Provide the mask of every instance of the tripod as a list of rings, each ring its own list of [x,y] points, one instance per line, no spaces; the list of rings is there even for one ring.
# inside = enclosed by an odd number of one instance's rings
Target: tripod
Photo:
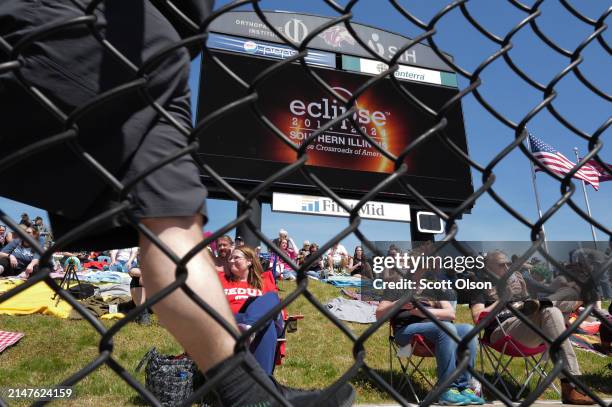
[[[76,298],[80,298],[82,291],[81,283],[78,277],[77,273],[79,261],[76,257],[70,257],[66,262],[66,268],[65,273],[60,284],[60,288],[67,290],[70,288],[70,281],[76,280],[78,287],[78,289],[73,293]],[[52,298],[53,300],[58,296],[56,292]]]

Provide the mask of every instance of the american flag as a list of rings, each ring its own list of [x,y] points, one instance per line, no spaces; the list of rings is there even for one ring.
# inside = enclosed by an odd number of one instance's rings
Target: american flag
[[[600,164],[596,160],[592,159],[588,161],[587,160],[587,164],[591,166],[597,170],[600,174],[599,177],[599,181],[602,182],[607,181],[611,181],[612,179],[612,164],[605,163],[608,168],[608,172],[607,173],[606,169]]]
[[[530,149],[535,158],[544,166],[554,173],[563,176],[570,172],[576,165],[551,146],[545,143],[536,137],[529,134]],[[582,180],[592,185],[595,190],[599,190],[599,172],[591,166],[586,164],[572,176]],[[542,171],[540,168],[536,167],[536,171]]]

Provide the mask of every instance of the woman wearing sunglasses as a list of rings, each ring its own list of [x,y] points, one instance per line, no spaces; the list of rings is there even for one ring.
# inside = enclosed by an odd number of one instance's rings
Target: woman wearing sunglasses
[[[272,273],[268,271],[264,272],[260,262],[254,250],[247,246],[243,246],[233,250],[229,258],[229,267],[219,275],[225,294],[240,330],[244,332],[251,328],[259,319],[280,302],[277,292],[277,288]],[[249,348],[265,372],[271,375],[274,367],[276,353],[277,339],[282,331],[282,318],[277,317],[267,322],[264,328],[260,329],[251,339]]]

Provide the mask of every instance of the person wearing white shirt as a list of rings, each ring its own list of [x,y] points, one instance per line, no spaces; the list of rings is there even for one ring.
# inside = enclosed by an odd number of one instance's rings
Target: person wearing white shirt
[[[333,272],[334,267],[338,267],[342,268],[342,267],[346,266],[348,259],[348,253],[345,247],[339,243],[335,243],[326,253],[327,263],[329,271]]]
[[[138,247],[134,247],[132,248],[128,248],[110,251],[111,262],[109,266],[109,270],[114,271],[125,272],[127,273],[134,266],[134,262],[138,254]]]

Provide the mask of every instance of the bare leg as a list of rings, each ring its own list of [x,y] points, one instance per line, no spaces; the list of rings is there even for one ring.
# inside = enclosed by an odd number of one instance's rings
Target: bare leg
[[[201,369],[205,371],[232,355],[235,342],[231,336],[191,299],[180,290],[176,290],[153,307],[162,325],[167,328],[196,362]],[[203,250],[188,263],[189,276],[187,282],[191,289],[228,321],[235,326],[234,319],[217,276],[216,270],[207,250]],[[178,256],[182,256],[202,240],[202,223],[200,215],[192,217],[152,218],[142,219],[142,223],[147,227]],[[150,297],[174,281],[176,266],[170,259],[145,237],[141,235],[140,245],[145,288]]]
[[[130,291],[132,299],[135,305],[138,306],[144,303],[146,299],[146,291],[143,285],[139,287],[131,288]],[[129,271],[129,275],[133,278],[139,278],[141,284],[144,284],[144,278],[142,278],[141,272],[140,268],[133,268]]]

